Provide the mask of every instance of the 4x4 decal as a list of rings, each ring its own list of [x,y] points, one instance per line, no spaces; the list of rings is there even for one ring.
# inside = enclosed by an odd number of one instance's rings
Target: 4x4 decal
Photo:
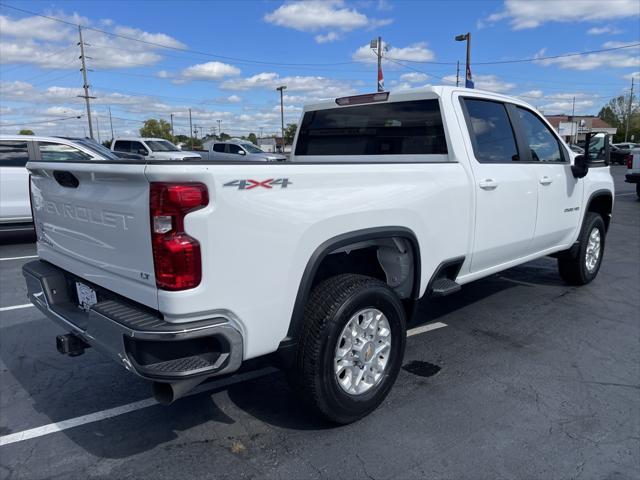
[[[280,178],[278,179],[267,179],[262,181],[250,179],[242,180],[235,180],[228,182],[223,185],[225,187],[235,187],[240,190],[250,190],[259,187],[270,189],[275,187],[280,186],[280,188],[286,188],[293,183],[287,178]]]

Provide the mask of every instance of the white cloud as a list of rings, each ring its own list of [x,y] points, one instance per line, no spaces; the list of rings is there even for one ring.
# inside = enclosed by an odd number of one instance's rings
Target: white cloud
[[[220,80],[228,76],[235,76],[240,74],[240,70],[235,66],[215,61],[193,65],[181,71],[181,77],[186,80]]]
[[[7,16],[0,16],[0,29],[3,37],[0,43],[0,64],[29,64],[44,68],[57,68],[62,69],[79,67],[77,40],[78,42],[78,30],[71,25],[53,24],[51,20],[35,16],[21,19],[14,19]],[[163,58],[158,52],[163,51],[161,47],[138,42],[88,29],[83,29],[84,40],[87,44],[86,55],[90,57],[89,66],[93,68],[122,68],[153,65]],[[113,26],[112,22],[101,20],[100,24],[114,33],[147,42],[157,43],[175,48],[183,48],[184,44],[166,34],[149,32],[124,26]],[[76,14],[70,16],[62,13],[49,15],[71,22],[90,26],[92,21]]]
[[[230,90],[268,89],[272,90],[281,85],[286,85],[289,92],[313,92],[322,98],[328,98],[352,94],[355,93],[353,87],[347,82],[341,81],[320,76],[292,76],[280,77],[277,73],[271,72],[263,72],[250,77],[226,80],[220,86],[220,88]]]
[[[547,59],[537,60],[536,63],[545,66],[556,66],[562,69],[569,69],[583,71],[591,70],[599,68],[631,68],[640,67],[640,47],[633,47],[628,49],[609,52],[604,52]],[[606,42],[602,48],[615,48],[628,45],[630,43],[621,42]],[[538,52],[534,57],[542,57],[545,53],[545,49]],[[572,53],[580,53],[578,52],[569,52]]]
[[[407,73],[400,76],[400,82],[406,82],[412,84],[424,82],[430,77],[427,74],[415,72],[410,72],[412,73]]]
[[[590,28],[587,32],[587,34],[591,35],[614,34],[618,34],[622,33],[622,30],[618,29],[609,25],[608,26],[598,27],[594,27]]]
[[[627,80],[631,80],[633,78],[637,80],[640,80],[640,71],[636,71],[638,72],[632,72],[623,76],[623,78]]]
[[[435,58],[434,54],[427,46],[427,42],[420,42],[412,44],[406,47],[396,47],[387,45],[383,40],[383,44],[387,49],[385,56],[398,61],[429,61]],[[376,56],[368,44],[357,49],[352,55],[352,60],[367,63],[375,63],[377,60]]]
[[[334,41],[340,38],[339,32],[347,32],[362,28],[377,28],[391,23],[392,19],[373,19],[353,8],[347,7],[343,0],[309,0],[305,1],[286,3],[264,16],[264,20],[275,25],[306,32],[328,32],[324,34],[316,35],[315,40],[319,43]]]
[[[499,93],[507,92],[515,88],[517,84],[501,80],[495,75],[474,75],[473,77],[475,88]],[[456,75],[450,75],[442,78],[451,85],[455,85],[456,79]],[[464,78],[461,78],[461,85],[464,85]]]
[[[542,90],[530,90],[528,91],[522,92],[524,93],[517,95],[526,98],[530,98],[537,99],[541,98],[544,95]]]
[[[236,95],[231,95],[225,100],[230,103],[238,103],[242,101],[242,99],[240,96]]]
[[[543,1],[521,0],[505,0],[503,10],[490,15],[485,19],[481,20],[479,26],[495,23],[503,20],[508,19],[513,30],[518,30],[534,28],[548,22],[574,22],[597,21],[624,18],[628,19],[639,16],[638,0],[612,0],[605,3],[600,0],[547,0]]]

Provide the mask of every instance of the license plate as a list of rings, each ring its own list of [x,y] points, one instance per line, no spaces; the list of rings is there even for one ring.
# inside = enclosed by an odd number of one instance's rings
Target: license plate
[[[84,284],[76,281],[76,288],[78,299],[78,303],[80,308],[87,311],[95,304],[97,303],[97,298],[95,290]]]

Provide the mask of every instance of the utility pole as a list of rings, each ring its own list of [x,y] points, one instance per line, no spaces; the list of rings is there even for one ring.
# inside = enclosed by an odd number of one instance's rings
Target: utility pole
[[[190,149],[193,149],[193,132],[192,119],[191,108],[189,108],[189,115],[190,133]]]
[[[171,133],[172,137],[174,137],[175,136],[174,131],[173,119],[174,115],[172,112],[170,115]]]
[[[222,140],[221,137],[221,120],[219,119],[217,120],[218,128],[218,136],[220,140]]]
[[[283,91],[288,87],[284,86],[281,86],[276,88],[280,93],[280,100],[281,120],[281,124],[282,146],[282,151],[281,153],[285,154],[285,149],[284,128],[284,116],[283,95]]]
[[[97,112],[97,111],[95,112],[96,118],[96,127],[98,139],[98,143],[101,143],[100,131],[99,122],[99,116]]]
[[[457,61],[456,74],[456,87],[460,86],[459,85],[459,77],[460,63],[461,62]]]
[[[572,135],[573,133],[572,139],[572,143],[576,143],[577,132],[578,128],[577,129],[577,124],[575,121],[575,97],[574,95],[572,102],[572,114],[571,118],[572,126]]]
[[[470,60],[471,42],[471,35],[469,31],[468,33],[456,36],[455,39],[457,41],[466,41],[466,60],[465,83],[465,88],[474,88],[474,83],[472,77],[470,66],[471,62]]]
[[[83,41],[81,26],[78,24],[79,40],[80,51],[81,55],[80,56],[82,68],[81,69],[83,77],[83,83],[84,95],[80,95],[79,97],[84,98],[86,103],[86,107],[89,129],[90,136],[93,140],[94,137],[93,132],[91,112],[90,105],[90,99],[94,99],[96,98],[89,95],[89,86],[87,78],[87,72],[85,59],[84,46],[85,45]]]
[[[109,116],[110,125],[111,131],[111,140],[113,141],[115,137],[114,138],[114,133],[112,121],[111,111],[110,106],[108,106]]]
[[[377,92],[384,92],[384,79],[382,69],[382,40],[381,36],[378,36],[377,43],[377,64],[378,68],[377,81]]]
[[[632,75],[631,82],[631,87],[629,101],[628,105],[626,122],[625,131],[625,142],[627,142],[628,138],[628,134],[631,114],[633,101],[634,82],[634,78]]]

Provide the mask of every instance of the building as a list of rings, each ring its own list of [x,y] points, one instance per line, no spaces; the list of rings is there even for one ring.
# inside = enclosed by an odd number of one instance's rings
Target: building
[[[262,150],[267,153],[280,153],[282,149],[282,137],[265,137],[258,139],[258,147]],[[291,145],[285,145],[285,153],[289,153],[291,150]]]
[[[604,133],[612,135],[616,133],[617,129],[598,117],[594,116],[581,116],[559,115],[545,115],[546,119],[548,120],[559,135],[568,143],[575,143],[584,141],[587,133]]]

